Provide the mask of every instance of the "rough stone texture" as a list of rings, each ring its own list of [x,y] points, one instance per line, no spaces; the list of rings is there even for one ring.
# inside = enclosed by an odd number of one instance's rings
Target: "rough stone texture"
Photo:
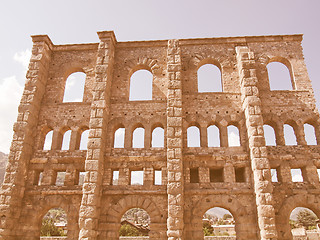
[[[4,182],[0,197],[0,239],[39,239],[41,219],[50,208],[62,207],[68,215],[68,239],[119,239],[120,218],[130,208],[137,207],[146,210],[151,217],[149,239],[204,239],[202,231],[202,216],[211,207],[222,207],[228,209],[235,217],[237,239],[293,239],[288,221],[291,211],[296,207],[308,207],[320,217],[320,186],[317,171],[320,167],[320,149],[318,145],[307,146],[303,126],[306,122],[314,126],[316,138],[320,143],[319,118],[311,85],[304,62],[301,44],[302,36],[298,35],[173,40],[130,42],[117,42],[113,32],[98,32],[100,42],[91,44],[54,45],[47,36],[33,36],[34,44],[24,91],[21,101]],[[133,73],[144,68],[153,74],[152,101],[129,101],[130,78]],[[293,84],[293,91],[270,91],[266,65],[274,60],[283,63],[289,68]],[[203,64],[215,64],[221,71],[223,92],[198,93],[197,71]],[[63,103],[63,97],[67,76],[78,71],[86,73],[86,78],[83,102],[73,103]],[[208,147],[207,127],[211,125],[217,125],[220,133],[220,147]],[[200,147],[187,147],[187,128],[196,125],[200,132]],[[241,146],[229,148],[227,128],[231,124],[239,129]],[[138,127],[145,128],[145,148],[132,148],[133,131]],[[284,123],[293,126],[298,142],[297,146],[286,146],[283,129]],[[157,126],[164,129],[164,148],[151,147],[152,132]],[[265,146],[263,124],[271,125],[275,131],[277,146]],[[144,170],[144,185],[130,185],[130,172],[136,170]],[[125,128],[124,148],[114,148],[114,135],[117,128]],[[291,180],[290,168],[301,168],[305,182],[296,183]],[[90,130],[87,150],[78,150],[82,131]],[[72,130],[69,150],[61,150],[63,134],[68,130]],[[52,150],[42,150],[46,134],[53,129]],[[162,185],[154,185],[154,170],[162,170]],[[63,186],[55,186],[57,172],[66,172]],[[223,180],[213,181],[210,172],[218,169]],[[277,169],[278,182],[271,182],[270,169]],[[113,171],[119,171],[118,186],[112,183]],[[82,187],[79,183],[79,172],[85,172],[85,180]],[[39,175],[44,177],[39,185]],[[194,179],[194,172],[199,176]]]

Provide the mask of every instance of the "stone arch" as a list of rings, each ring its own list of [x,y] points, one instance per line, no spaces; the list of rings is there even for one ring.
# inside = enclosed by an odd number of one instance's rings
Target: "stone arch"
[[[236,197],[232,196],[214,195],[204,197],[198,201],[194,207],[190,211],[192,218],[189,220],[192,227],[191,235],[193,240],[203,240],[202,223],[202,218],[206,211],[214,207],[220,207],[228,210],[233,216],[236,223],[236,227],[237,239],[243,240],[248,239],[256,239],[255,223],[255,219],[254,214],[245,207]]]
[[[145,69],[149,71],[154,75],[156,74],[158,69],[160,68],[157,62],[157,60],[150,58],[144,57],[140,57],[138,58],[130,61],[127,68],[129,71],[128,79],[129,78],[130,78],[133,73],[139,70]]]
[[[40,132],[40,136],[38,149],[42,150],[44,149],[44,145],[46,141],[46,137],[49,132],[53,131],[53,128],[51,126],[47,125],[43,125],[41,128]],[[52,138],[51,140],[51,149],[52,147]]]

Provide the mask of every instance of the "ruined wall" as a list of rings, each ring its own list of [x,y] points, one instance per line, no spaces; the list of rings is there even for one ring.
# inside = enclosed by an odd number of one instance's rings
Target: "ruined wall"
[[[99,32],[100,44],[54,45],[47,36],[33,36],[34,45],[25,88],[21,102],[4,183],[1,192],[1,224],[0,239],[39,239],[42,216],[51,208],[60,207],[66,211],[68,218],[68,239],[119,239],[120,218],[128,209],[137,207],[146,210],[151,217],[149,239],[203,239],[202,224],[203,214],[212,207],[222,207],[230,211],[235,218],[237,239],[292,239],[289,222],[290,213],[296,207],[309,207],[320,217],[319,177],[317,171],[320,167],[320,147],[307,145],[303,127],[306,122],[314,127],[316,138],[320,143],[319,118],[311,85],[304,62],[301,45],[302,35],[169,40],[165,41],[117,42],[113,32]],[[142,68],[152,73],[152,99],[143,101],[129,101],[131,75]],[[205,64],[212,64],[220,68],[222,88],[221,92],[199,92],[197,70]],[[283,63],[289,69],[293,90],[270,91],[267,65],[273,61]],[[63,102],[67,77],[74,72],[86,73],[83,102]],[[207,128],[212,125],[218,126],[220,146],[208,148],[208,135]],[[133,132],[138,126],[145,129],[144,148],[134,148],[132,144]],[[283,125],[288,123],[293,127],[297,140],[297,146],[286,146]],[[200,131],[200,147],[188,147],[188,129],[192,125]],[[263,127],[266,123],[275,130],[277,146],[266,146]],[[164,129],[164,147],[152,147],[152,132],[157,127]],[[239,130],[240,146],[229,146],[228,126],[235,126]],[[115,133],[118,128],[125,128],[124,148],[114,148]],[[131,171],[143,170],[144,181],[142,185],[130,185]],[[304,182],[292,182],[291,168],[298,168],[302,170]],[[89,130],[87,150],[79,150],[81,135],[85,130]],[[69,150],[61,150],[64,132],[71,130]],[[51,150],[43,150],[46,134],[53,130]],[[58,172],[66,173],[63,186],[56,184]],[[161,171],[162,180],[160,185],[155,184],[155,170]],[[272,182],[270,169],[277,170],[278,182]],[[118,183],[113,182],[113,172],[119,172]],[[78,180],[85,174],[83,184]]]

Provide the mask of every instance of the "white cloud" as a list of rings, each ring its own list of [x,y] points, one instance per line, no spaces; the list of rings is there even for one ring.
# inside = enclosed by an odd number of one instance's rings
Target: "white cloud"
[[[25,51],[18,52],[14,54],[14,60],[20,63],[21,63],[24,68],[25,73],[28,69],[29,62],[31,57],[31,51],[30,49],[26,49]]]
[[[5,153],[9,152],[10,145],[12,138],[13,133],[12,128],[13,124],[16,120],[18,109],[19,102],[22,94],[23,88],[18,82],[15,76],[13,76],[0,80],[0,113],[1,111],[0,120],[0,151]]]

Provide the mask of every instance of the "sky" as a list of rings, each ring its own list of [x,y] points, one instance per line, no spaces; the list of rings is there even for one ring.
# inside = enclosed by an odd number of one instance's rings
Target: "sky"
[[[113,30],[118,41],[128,41],[191,38],[203,38],[237,36],[291,34],[304,34],[303,44],[305,59],[309,74],[313,84],[318,104],[320,99],[320,84],[317,72],[320,53],[320,30],[318,26],[320,22],[320,0],[270,0],[266,1],[248,0],[160,0],[120,0],[116,1],[104,0],[67,0],[45,1],[36,0],[20,1],[14,0],[2,2],[0,10],[0,28],[1,32],[0,47],[0,151],[8,154],[12,136],[12,126],[16,118],[18,104],[20,100],[24,84],[26,71],[32,47],[31,35],[48,34],[54,44],[82,43],[99,42],[96,31]]]

